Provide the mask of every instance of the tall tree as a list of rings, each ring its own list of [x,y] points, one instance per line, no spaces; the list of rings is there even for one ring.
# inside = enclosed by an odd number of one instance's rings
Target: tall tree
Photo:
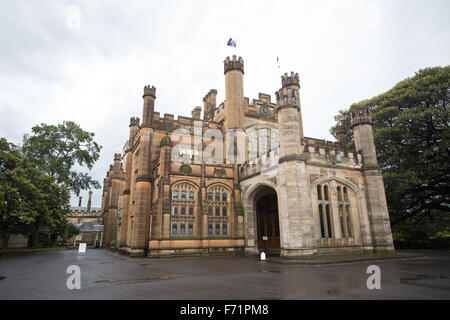
[[[99,182],[93,179],[89,174],[75,171],[75,166],[85,166],[90,170],[98,159],[100,151],[102,147],[98,143],[94,141],[94,133],[84,131],[79,125],[71,121],[64,121],[63,124],[53,125],[42,124],[32,127],[32,135],[24,135],[22,150],[24,154],[28,157],[42,170],[49,175],[55,177],[57,183],[65,186],[78,196],[81,190],[93,188],[100,188]]]
[[[386,188],[386,194],[393,230],[410,233],[419,230],[425,233],[429,232],[444,231],[449,226],[450,198],[450,119],[449,115],[450,89],[450,66],[421,69],[415,75],[400,82],[388,91],[373,98],[353,104],[350,109],[361,107],[368,107],[371,111],[373,122],[374,135],[379,163],[383,170],[383,176]],[[344,126],[348,132],[347,137],[352,139],[349,112],[344,110],[336,118],[338,125]],[[335,134],[336,127],[332,127],[331,133]]]
[[[39,170],[29,159],[22,155],[17,147],[10,143],[5,139],[1,137],[0,142],[0,233],[3,239],[3,246],[6,247],[8,242],[9,234],[16,231],[19,226],[22,232],[27,232],[33,234],[32,245],[35,249],[38,245],[38,240],[39,228],[43,225],[47,225],[52,231],[56,231],[61,225],[64,225],[67,218],[70,197],[68,189],[55,183],[54,178],[46,175]]]

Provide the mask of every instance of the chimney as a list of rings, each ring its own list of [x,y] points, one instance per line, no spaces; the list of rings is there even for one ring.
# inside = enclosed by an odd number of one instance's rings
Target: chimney
[[[338,143],[341,144],[342,147],[345,147],[346,145],[346,135],[345,128],[341,126],[337,126],[336,129],[336,134]]]
[[[92,195],[92,191],[89,191],[89,195],[87,207],[87,212],[90,212],[91,210],[91,205]]]
[[[82,203],[82,196],[79,196],[79,202],[78,206],[81,207]]]
[[[201,116],[201,108],[200,106],[197,106],[192,110],[191,114],[193,119],[196,120],[200,120]]]

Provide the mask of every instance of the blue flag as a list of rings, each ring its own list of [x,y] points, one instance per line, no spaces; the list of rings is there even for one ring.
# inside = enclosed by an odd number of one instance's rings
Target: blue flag
[[[227,44],[228,46],[232,46],[236,47],[236,42],[230,38]]]

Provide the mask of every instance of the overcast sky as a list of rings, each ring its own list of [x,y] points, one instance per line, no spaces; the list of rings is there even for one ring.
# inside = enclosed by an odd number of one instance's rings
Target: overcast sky
[[[3,0],[0,10],[0,135],[15,143],[21,142],[23,134],[30,132],[33,125],[41,123],[54,124],[69,120],[79,123],[84,130],[95,132],[97,141],[103,146],[100,158],[91,173],[101,184],[115,152],[121,152],[128,135],[129,118],[134,115],[141,118],[143,85],[154,85],[157,89],[156,112],[188,116],[195,105],[202,105],[202,97],[211,89],[218,89],[218,104],[224,100],[223,60],[229,55],[242,55],[245,64],[244,93],[249,99],[257,98],[258,92],[273,94],[281,86],[280,73],[294,71],[300,74],[302,107],[305,136],[332,140],[329,130],[334,123],[333,116],[353,103],[380,94],[421,68],[450,64],[450,0],[406,1],[341,1],[167,1],[7,1]],[[101,205],[101,190],[95,190],[92,206]],[[226,43],[231,36],[237,43],[237,48],[227,47]],[[85,206],[88,197],[86,191],[82,193]],[[280,70],[275,60],[278,54],[280,61]],[[76,205],[78,201],[74,196],[71,204]]]

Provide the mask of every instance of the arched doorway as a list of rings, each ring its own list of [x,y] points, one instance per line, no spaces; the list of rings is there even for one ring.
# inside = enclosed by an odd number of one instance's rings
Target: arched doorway
[[[267,249],[270,251],[277,251],[280,247],[280,234],[278,210],[278,202],[275,190],[269,187],[265,187],[259,191],[255,198],[256,205],[257,239],[258,250]]]

